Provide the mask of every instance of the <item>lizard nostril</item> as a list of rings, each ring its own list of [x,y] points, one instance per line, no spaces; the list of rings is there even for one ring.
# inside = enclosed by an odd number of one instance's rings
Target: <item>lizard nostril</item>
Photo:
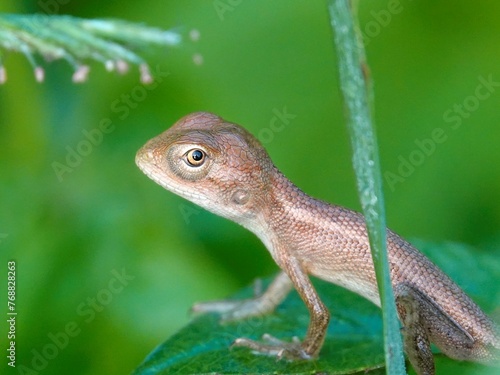
[[[152,150],[146,150],[142,147],[137,153],[135,158],[135,162],[137,166],[139,166],[142,170],[142,166],[144,166],[152,162],[154,158],[154,156]]]

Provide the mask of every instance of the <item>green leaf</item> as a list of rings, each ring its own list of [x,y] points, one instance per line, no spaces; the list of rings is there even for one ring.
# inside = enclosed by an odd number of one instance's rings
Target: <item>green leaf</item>
[[[314,283],[321,297],[331,312],[332,316],[325,343],[317,360],[290,362],[252,353],[246,348],[230,348],[232,342],[239,337],[260,338],[265,332],[284,340],[291,340],[293,336],[304,337],[309,320],[308,311],[295,291],[271,315],[220,325],[218,315],[210,314],[198,317],[154,350],[136,370],[134,375],[171,374],[200,374],[207,373],[230,374],[349,374],[360,373],[383,374],[384,356],[380,310],[368,301],[340,287],[315,279]],[[472,291],[471,296],[490,312],[494,309],[499,296],[500,269],[498,265],[499,252],[480,252],[469,247],[457,244],[431,244],[421,243],[422,247],[429,256],[439,261],[452,275],[459,276],[457,280],[468,290]],[[490,374],[491,368],[473,363],[457,362],[438,354],[436,360],[438,374]],[[247,287],[233,298],[246,298],[252,296],[252,288]]]
[[[259,340],[263,334],[269,333],[283,340],[291,340],[293,336],[303,337],[307,329],[309,315],[306,308],[297,293],[293,292],[274,313],[267,316],[220,325],[217,315],[212,314],[201,316],[157,348],[137,370],[135,374],[140,375],[152,374],[193,373],[288,373],[307,374],[312,372],[325,371],[335,374],[344,374],[360,372],[381,367],[384,360],[380,313],[378,308],[369,302],[341,288],[315,279],[318,291],[326,304],[331,307],[332,321],[319,360],[290,362],[252,353],[247,348],[237,348],[229,349],[232,342],[239,337],[247,337]],[[252,288],[246,288],[238,297],[251,297]]]

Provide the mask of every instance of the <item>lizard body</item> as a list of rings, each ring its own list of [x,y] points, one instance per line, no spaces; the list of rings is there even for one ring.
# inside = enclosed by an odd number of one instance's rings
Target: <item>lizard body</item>
[[[200,112],[184,117],[168,130],[151,140],[137,152],[136,162],[142,171],[161,186],[219,215],[239,223],[256,234],[263,242],[282,271],[265,293],[253,300],[242,302],[214,302],[194,306],[199,311],[217,311],[225,313],[227,317],[237,319],[270,311],[281,302],[293,286],[297,290],[309,309],[311,320],[305,339],[301,342],[284,343],[270,336],[266,337],[267,343],[256,342],[245,338],[237,339],[234,344],[281,357],[309,359],[317,356],[324,340],[329,320],[329,314],[307,276],[313,275],[359,294],[380,307],[380,302],[364,219],[359,213],[312,198],[300,190],[277,169],[260,143],[246,130],[213,114]],[[409,243],[388,229],[387,242],[390,271],[399,316],[403,326],[405,351],[418,374],[431,375],[435,373],[430,343],[434,343],[447,355],[455,359],[488,362],[498,359],[500,340],[496,326],[466,294],[447,276]]]

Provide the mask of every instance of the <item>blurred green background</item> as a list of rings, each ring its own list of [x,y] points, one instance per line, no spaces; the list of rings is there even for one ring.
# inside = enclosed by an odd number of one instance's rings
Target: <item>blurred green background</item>
[[[129,374],[155,346],[189,321],[188,311],[193,302],[225,297],[260,276],[267,276],[278,270],[262,245],[253,235],[234,224],[206,212],[157,186],[140,172],[133,162],[137,149],[188,112],[209,110],[240,124],[262,138],[276,165],[296,184],[311,195],[355,209],[359,207],[351,164],[350,148],[337,81],[336,59],[324,0],[182,1],[34,1],[2,0],[0,11],[16,13],[52,12],[90,18],[119,18],[177,31],[185,37],[181,46],[171,49],[148,49],[142,52],[153,68],[170,74],[141,101],[124,104],[124,95],[130,95],[140,82],[136,71],[122,77],[106,72],[102,66],[93,62],[88,82],[77,85],[71,82],[72,69],[63,61],[46,65],[46,83],[36,84],[30,66],[24,57],[13,53],[4,61],[9,81],[0,88],[0,261],[5,281],[7,259],[17,261],[17,364],[31,368],[35,357],[66,329],[73,333],[39,374]],[[375,114],[385,182],[388,225],[404,237],[470,243],[485,251],[499,243],[500,231],[500,63],[500,5],[499,1],[360,1],[360,23],[367,42],[367,55],[375,85]],[[54,161],[64,163],[68,147],[75,148],[84,139],[83,130],[91,131],[108,117],[115,129],[60,182],[51,166]],[[292,116],[280,131],[270,131],[272,118],[284,110]],[[196,43],[187,38],[190,30],[199,29],[202,37]],[[127,115],[112,109],[116,101],[128,108]],[[193,64],[193,54],[203,55],[203,65]],[[2,342],[8,325],[0,323]]]

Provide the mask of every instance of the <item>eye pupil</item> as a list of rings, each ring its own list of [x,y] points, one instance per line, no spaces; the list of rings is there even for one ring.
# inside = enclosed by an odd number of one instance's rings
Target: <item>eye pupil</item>
[[[206,155],[204,151],[199,149],[193,149],[189,151],[188,151],[186,155],[187,162],[190,166],[194,167],[198,167],[205,163]]]
[[[198,161],[202,160],[203,158],[203,152],[199,150],[196,150],[192,152],[192,156],[193,160]]]

